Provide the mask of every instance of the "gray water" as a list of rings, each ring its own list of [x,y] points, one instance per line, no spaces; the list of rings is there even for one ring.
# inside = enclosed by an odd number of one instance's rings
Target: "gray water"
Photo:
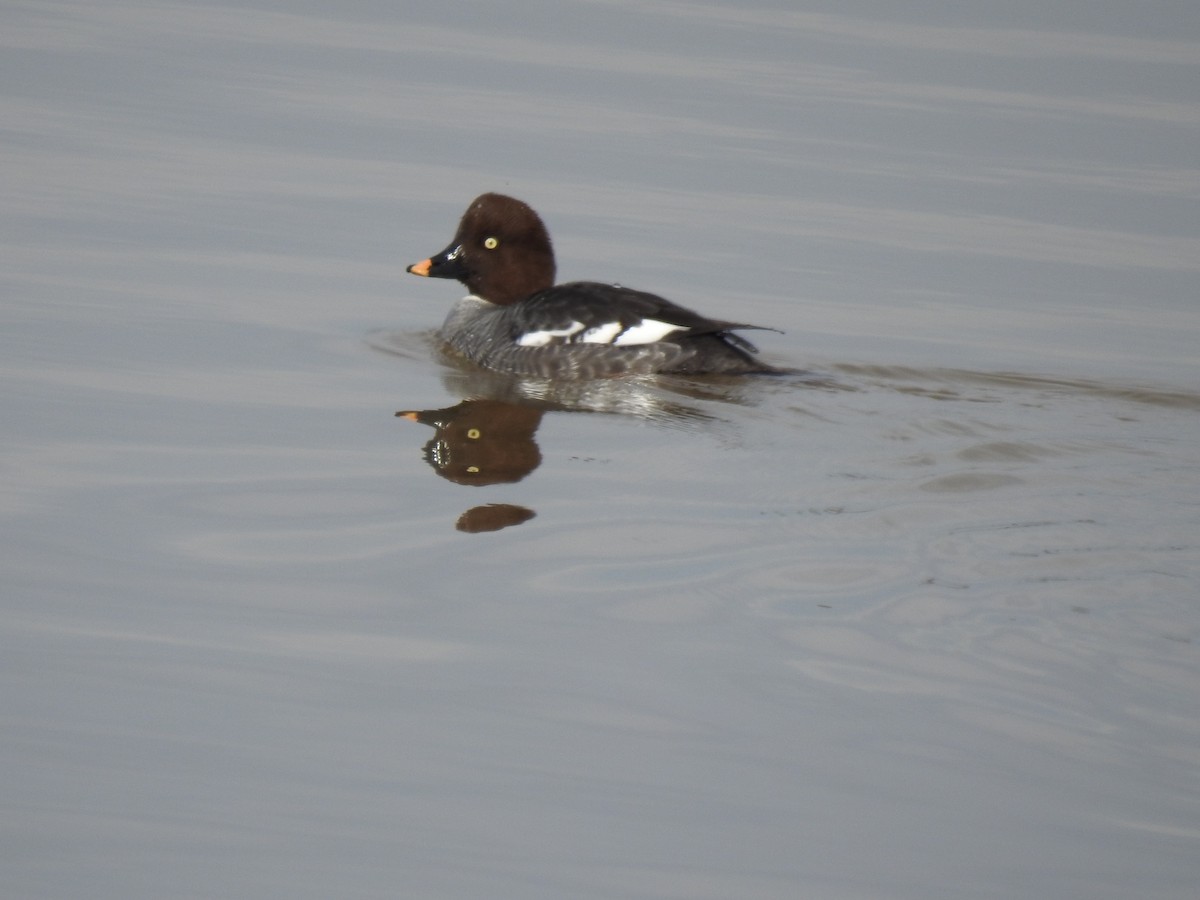
[[[124,898],[1193,898],[1200,879],[1200,94],[1200,30],[1189,4],[817,5],[667,2],[215,4],[15,2],[0,8],[2,417],[0,519],[0,860],[5,896]],[[430,338],[460,286],[408,277],[403,268],[445,245],[466,202],[484,189],[514,193],[541,211],[555,238],[561,279],[614,279],[716,315],[780,328],[756,335],[765,360],[798,373],[759,379],[637,379],[568,388],[463,370]]]

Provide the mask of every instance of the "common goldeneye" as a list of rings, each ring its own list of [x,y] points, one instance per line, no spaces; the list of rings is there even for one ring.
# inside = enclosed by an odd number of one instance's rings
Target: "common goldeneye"
[[[440,253],[407,267],[407,271],[420,276],[458,279],[471,292],[450,310],[439,335],[457,351],[480,366],[513,374],[554,378],[587,379],[626,374],[675,373],[758,373],[779,371],[755,359],[756,348],[733,331],[754,326],[710,319],[653,294],[597,282],[554,283],[556,267],[549,233],[537,213],[521,200],[495,193],[484,193],[469,205],[450,244]]]

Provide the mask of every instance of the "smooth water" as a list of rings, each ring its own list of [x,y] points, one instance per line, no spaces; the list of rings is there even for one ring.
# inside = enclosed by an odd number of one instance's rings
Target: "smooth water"
[[[458,4],[9,3],[0,13],[1,415],[0,549],[0,863],[7,897],[1193,898],[1200,875],[1200,175],[1200,37],[1190,11],[1071,4],[928,8],[526,1],[492,7]],[[712,314],[781,328],[754,336],[767,360],[795,374],[746,379],[636,379],[565,387],[462,370],[430,337],[460,287],[406,277],[404,267],[445,245],[465,204],[483,189],[511,192],[542,212],[556,241],[561,279],[616,279]]]

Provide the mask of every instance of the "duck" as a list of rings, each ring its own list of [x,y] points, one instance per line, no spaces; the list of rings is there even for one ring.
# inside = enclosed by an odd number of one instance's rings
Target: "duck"
[[[462,216],[453,239],[442,251],[407,267],[406,272],[423,277],[455,279],[470,292],[450,309],[438,336],[457,353],[479,367],[512,375],[565,380],[585,380],[630,375],[673,374],[746,374],[779,372],[757,358],[757,348],[735,331],[762,327],[709,318],[655,294],[594,280],[555,284],[556,264],[550,235],[541,217],[524,201],[492,191],[473,199]]]

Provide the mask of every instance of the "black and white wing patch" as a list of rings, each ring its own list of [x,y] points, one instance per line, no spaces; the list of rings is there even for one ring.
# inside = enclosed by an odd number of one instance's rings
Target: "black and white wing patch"
[[[676,335],[716,333],[743,326],[711,320],[656,295],[613,285],[591,282],[578,282],[562,285],[540,292],[513,309],[513,339],[521,347],[543,347],[555,344],[594,344],[616,346],[635,346],[656,343]]]

